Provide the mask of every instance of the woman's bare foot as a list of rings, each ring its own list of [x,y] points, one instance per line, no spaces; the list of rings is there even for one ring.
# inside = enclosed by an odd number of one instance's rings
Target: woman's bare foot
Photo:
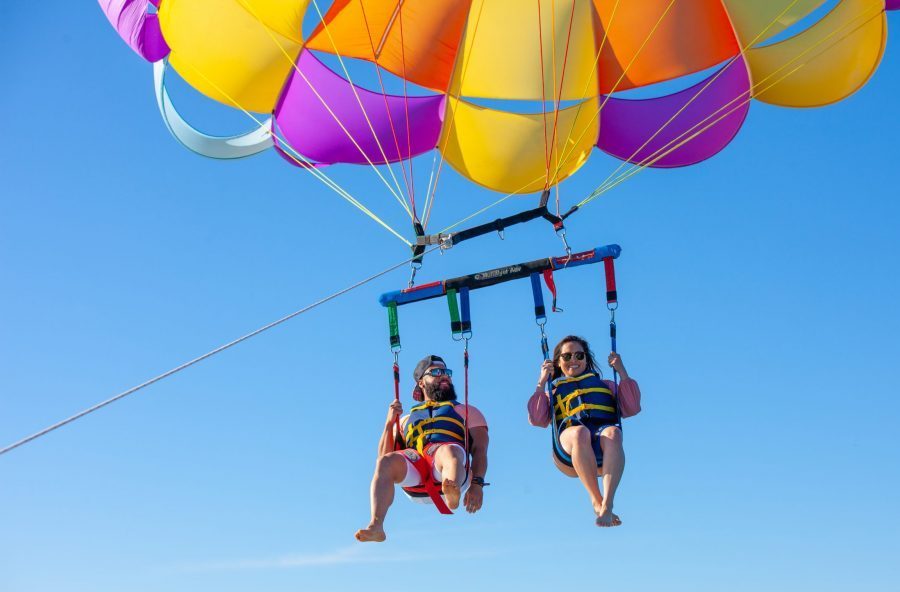
[[[459,485],[453,480],[445,479],[442,483],[442,492],[446,503],[449,509],[454,510],[458,508],[461,494]]]
[[[596,525],[599,527],[612,527],[621,525],[621,520],[617,515],[613,513],[611,507],[601,506],[600,510],[597,512]]]
[[[355,535],[356,539],[361,542],[382,542],[386,540],[386,535],[383,527],[379,524],[373,522],[364,529],[358,530]]]

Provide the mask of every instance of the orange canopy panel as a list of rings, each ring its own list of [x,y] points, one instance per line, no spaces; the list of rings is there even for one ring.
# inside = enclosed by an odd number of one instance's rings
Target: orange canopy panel
[[[736,35],[721,0],[651,0],[629,1],[592,0],[600,22],[595,28],[600,56],[598,66],[601,92],[606,93],[634,88],[705,70],[740,53]]]
[[[387,2],[376,0],[337,0],[307,40],[308,48],[342,56],[368,60],[413,83],[440,92],[447,91],[463,30],[470,7],[470,0],[407,0],[400,2]]]

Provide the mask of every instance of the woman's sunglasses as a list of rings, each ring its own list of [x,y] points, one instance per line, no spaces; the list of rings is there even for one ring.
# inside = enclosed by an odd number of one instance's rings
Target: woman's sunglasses
[[[571,360],[574,354],[575,359],[580,361],[585,359],[585,352],[568,352],[560,354],[559,358],[567,362]]]
[[[433,368],[425,372],[425,374],[434,377],[439,377],[445,375],[451,378],[453,373],[451,369],[443,368]]]

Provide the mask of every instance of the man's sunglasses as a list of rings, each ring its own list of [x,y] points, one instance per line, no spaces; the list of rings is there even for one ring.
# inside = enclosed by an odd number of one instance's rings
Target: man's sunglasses
[[[571,360],[574,354],[575,359],[580,361],[585,359],[585,352],[568,352],[560,354],[559,358],[567,362]]]
[[[426,371],[425,374],[434,377],[439,377],[445,375],[451,378],[453,373],[451,369],[443,368],[433,368]]]

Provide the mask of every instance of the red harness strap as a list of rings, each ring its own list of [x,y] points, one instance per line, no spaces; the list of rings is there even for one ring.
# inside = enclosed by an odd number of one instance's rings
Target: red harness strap
[[[432,472],[433,459],[425,455],[419,455],[419,459],[412,463],[414,467],[419,473],[422,481],[422,485],[403,489],[413,493],[426,493],[441,514],[451,514],[453,513],[447,506],[442,496],[441,484],[436,482],[433,477]]]
[[[543,277],[546,285],[551,293],[552,297],[552,312],[562,312],[562,309],[557,308],[557,290],[554,279],[552,269],[548,269],[543,272]]]

